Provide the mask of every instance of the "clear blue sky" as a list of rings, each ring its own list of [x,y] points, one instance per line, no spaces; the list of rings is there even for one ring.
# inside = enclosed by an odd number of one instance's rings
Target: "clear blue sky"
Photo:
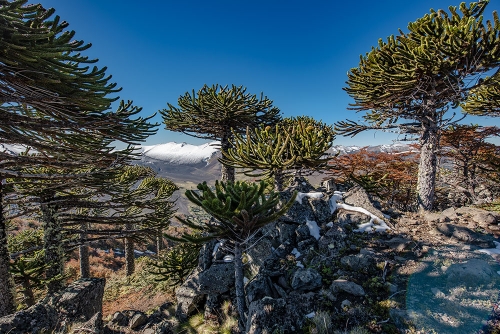
[[[309,115],[330,124],[343,119],[359,119],[357,113],[346,109],[352,100],[343,90],[349,69],[358,66],[360,55],[368,52],[379,39],[398,33],[398,28],[406,30],[407,24],[434,9],[458,6],[460,2],[455,0],[420,0],[416,1],[378,0],[339,1],[335,0],[310,1],[298,0],[215,0],[208,1],[156,0],[141,1],[119,0],[40,0],[45,8],[53,7],[61,18],[70,24],[69,28],[76,31],[75,38],[94,44],[85,54],[99,60],[99,66],[107,66],[113,81],[123,88],[120,97],[142,107],[145,117],[167,107],[167,102],[176,105],[178,97],[188,91],[197,90],[205,84],[244,85],[251,94],[264,93],[285,116]],[[334,144],[353,145],[390,144],[396,136],[379,132],[371,132],[353,137],[338,137]],[[158,134],[149,138],[147,145],[173,141],[197,144],[204,141],[180,134],[166,131],[162,123]],[[464,123],[477,123],[500,126],[500,119],[467,117]],[[500,10],[500,0],[491,0],[487,10],[488,18],[493,10]],[[154,119],[161,123],[161,116]]]

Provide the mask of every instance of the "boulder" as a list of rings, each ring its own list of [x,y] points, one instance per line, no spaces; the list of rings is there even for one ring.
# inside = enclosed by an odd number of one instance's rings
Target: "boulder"
[[[480,226],[484,228],[490,226],[488,225],[493,225],[497,224],[500,219],[500,215],[496,213],[477,208],[467,207],[461,207],[456,209],[457,213],[466,217],[469,217]]]
[[[129,327],[134,330],[142,326],[147,323],[148,319],[148,317],[143,312],[139,312],[137,311],[131,318],[129,322]]]
[[[319,251],[326,256],[330,257],[334,257],[338,255],[341,250],[347,246],[346,242],[347,234],[345,228],[335,223],[323,236],[321,236],[318,242]]]
[[[95,315],[102,312],[102,299],[104,291],[105,279],[99,278],[92,278],[88,279],[82,279],[74,282],[61,292],[48,296],[44,299],[31,307],[25,310],[6,316],[0,318],[0,333],[8,333],[12,334],[48,332],[60,333],[65,331],[73,326],[73,324],[81,324],[88,321],[94,317],[98,320],[93,322],[98,326],[102,326],[102,322],[98,321],[99,316]],[[101,331],[103,327],[94,330]]]
[[[344,203],[352,206],[364,208],[365,209],[374,215],[380,218],[380,219],[384,219],[384,214],[373,204],[375,203],[367,192],[363,188],[359,186],[355,186],[347,192],[343,196]]]
[[[254,245],[256,246],[250,248],[246,253],[247,259],[248,261],[246,265],[248,268],[252,278],[254,276],[259,272],[260,268],[264,263],[264,260],[273,254],[272,248],[272,244],[270,238],[263,238]]]
[[[126,326],[128,323],[128,318],[121,312],[118,311],[114,313],[110,322],[111,325]]]
[[[292,289],[299,291],[311,291],[320,288],[322,284],[322,277],[315,269],[309,268],[300,268],[295,271],[292,277],[291,284]]]
[[[494,237],[490,235],[486,235],[475,232],[468,228],[452,224],[444,223],[440,223],[435,226],[434,233],[437,234],[442,234],[445,236],[467,244],[476,245],[482,248],[495,248]]]
[[[345,267],[352,271],[358,272],[369,273],[373,268],[375,264],[375,261],[372,254],[365,253],[363,254],[358,254],[345,256],[341,258],[341,264]]]
[[[206,295],[211,295],[220,294],[229,291],[234,285],[234,263],[231,262],[227,263],[213,264],[208,269],[202,270],[198,267],[175,292],[177,301],[177,310],[176,315],[179,319],[183,320],[187,319],[187,316],[194,311],[199,303],[204,300]]]
[[[333,281],[330,287],[330,290],[336,295],[339,291],[343,291],[354,296],[358,296],[360,297],[365,296],[365,292],[363,288],[359,285],[353,282],[341,279],[336,279],[338,280]]]
[[[247,334],[281,333],[295,333],[299,329],[294,326],[293,321],[288,315],[285,300],[281,298],[276,299],[268,297],[254,301],[249,305],[246,329]]]
[[[273,291],[271,287],[272,283],[269,277],[259,274],[251,281],[246,285],[245,290],[248,303],[252,303],[253,301],[261,299],[265,297],[273,297]]]
[[[495,279],[497,275],[490,265],[486,261],[479,259],[472,259],[468,261],[463,263],[453,264],[448,267],[446,271],[447,281],[449,285],[465,284],[467,286],[476,286],[491,283]]]

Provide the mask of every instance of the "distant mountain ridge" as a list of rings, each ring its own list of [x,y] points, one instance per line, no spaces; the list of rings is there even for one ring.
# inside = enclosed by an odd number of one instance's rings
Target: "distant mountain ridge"
[[[169,143],[147,146],[140,146],[136,148],[141,154],[141,158],[139,164],[150,166],[161,176],[170,178],[174,181],[183,181],[200,182],[204,180],[209,181],[213,178],[216,179],[220,177],[220,164],[217,159],[220,157],[219,142],[213,142],[200,145],[195,145],[184,143],[169,142]],[[412,150],[411,145],[399,142],[395,142],[395,144],[370,146],[353,146],[335,145],[326,152],[334,156],[339,152],[342,154],[351,154],[359,151],[363,148],[367,148],[370,152],[391,152],[395,153],[408,151]]]
[[[184,143],[169,142],[167,143],[149,146],[140,146],[137,148],[141,153],[142,156],[141,161],[145,163],[152,162],[161,162],[174,165],[187,165],[210,164],[213,160],[218,161],[213,159],[219,152],[219,142],[213,142],[200,145],[195,145]],[[410,145],[399,142],[393,144],[370,146],[358,146],[354,145],[350,146],[339,145],[335,145],[327,151],[336,155],[338,151],[341,154],[348,154],[357,152],[366,147],[368,151],[377,152],[400,152],[413,150]]]

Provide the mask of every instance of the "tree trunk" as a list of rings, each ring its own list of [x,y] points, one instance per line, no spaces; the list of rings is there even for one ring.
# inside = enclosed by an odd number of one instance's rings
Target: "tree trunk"
[[[0,283],[0,317],[7,315],[15,311],[14,295],[13,294],[14,289],[11,277],[9,273],[9,265],[10,259],[7,244],[7,238],[6,223],[3,210],[3,197],[4,195],[2,191],[3,179],[0,179]]]
[[[27,278],[25,278],[22,284],[23,289],[22,293],[24,296],[24,300],[27,306],[29,307],[35,304],[35,299],[33,291],[30,280]]]
[[[134,243],[131,238],[125,238],[124,244],[125,243],[124,249],[125,247],[125,260],[126,272],[126,276],[130,276],[134,273],[135,269]],[[132,225],[127,223],[126,227],[127,231],[132,229]]]
[[[156,248],[157,254],[164,248],[163,241],[163,235],[161,229],[159,229],[158,232],[156,239]]]
[[[433,208],[435,197],[435,189],[437,165],[438,134],[437,122],[433,121],[429,121],[421,125],[423,128],[420,140],[421,147],[417,186],[418,208],[422,211],[431,211]]]
[[[235,278],[235,284],[237,307],[239,315],[239,324],[240,332],[244,333],[246,325],[246,301],[244,287],[244,276],[242,258],[242,252],[241,245],[236,242],[234,248],[234,256]]]
[[[223,164],[221,164],[221,181],[227,182],[228,181],[234,182],[235,180],[235,171],[234,167],[227,166]],[[230,140],[232,136],[230,129],[227,129],[223,135],[221,139],[221,152],[223,156],[224,156],[223,152],[227,153],[231,146]]]
[[[90,276],[90,272],[89,251],[89,247],[87,243],[83,243],[83,244],[79,246],[80,271],[80,278],[89,278]],[[80,236],[82,241],[86,240],[89,234],[85,233],[81,233]],[[88,227],[88,223],[82,223],[81,228],[83,231],[87,231]]]
[[[41,197],[42,224],[44,231],[44,238],[45,262],[50,264],[45,273],[46,275],[46,279],[51,280],[47,285],[48,289],[48,293],[54,293],[62,289],[63,285],[61,278],[64,272],[64,256],[62,244],[61,228],[56,216],[58,209],[56,205],[50,203],[54,198],[54,194],[49,194]]]
[[[274,185],[275,191],[279,192],[283,191],[283,171],[281,170],[276,170],[274,174]]]

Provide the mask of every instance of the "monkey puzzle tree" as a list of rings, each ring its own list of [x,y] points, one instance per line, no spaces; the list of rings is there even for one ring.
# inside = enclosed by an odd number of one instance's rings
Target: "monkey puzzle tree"
[[[248,126],[245,135],[234,133],[234,137],[231,143],[233,147],[228,150],[220,161],[229,166],[244,169],[243,173],[248,176],[259,176],[264,175],[268,178],[274,178],[275,191],[283,191],[283,179],[299,169],[318,169],[326,165],[330,158],[325,152],[331,147],[334,139],[334,132],[332,127],[306,116],[284,119],[273,127],[262,125],[252,130]]]
[[[119,91],[106,73],[106,68],[89,67],[98,60],[89,59],[81,54],[91,45],[74,39],[74,31],[65,31],[68,23],[60,21],[58,15],[51,20],[54,9],[45,10],[41,5],[27,5],[25,0],[11,2],[2,0],[0,4],[0,93],[0,135],[0,205],[5,189],[10,186],[6,180],[25,179],[67,179],[76,175],[27,173],[21,171],[28,167],[33,169],[47,167],[57,168],[82,166],[82,163],[99,168],[121,163],[131,157],[132,148],[116,152],[110,145],[115,140],[132,145],[154,133],[156,125],[148,122],[149,118],[131,118],[142,110],[129,104],[121,103],[116,111],[109,111],[112,102],[118,99],[108,95]],[[3,205],[0,206],[0,281],[5,283],[0,286],[0,316],[14,311],[14,301],[11,282],[8,272],[9,256],[7,248]],[[23,147],[29,153],[23,154],[13,151],[11,147]]]
[[[418,134],[421,148],[417,188],[419,208],[423,210],[431,210],[434,204],[438,146],[440,131],[454,119],[445,115],[450,108],[456,108],[462,103],[467,112],[468,95],[477,93],[486,81],[498,90],[498,84],[492,80],[476,80],[498,66],[500,61],[499,35],[500,25],[497,14],[493,14],[494,22],[483,22],[482,15],[489,1],[482,1],[468,5],[460,3],[460,13],[455,6],[449,8],[449,14],[443,10],[434,10],[414,22],[409,23],[407,33],[400,30],[398,36],[390,36],[385,43],[380,39],[378,45],[360,59],[359,67],[351,69],[348,74],[346,91],[356,101],[351,105],[353,110],[368,112],[363,116],[364,124],[349,120],[338,122],[335,128],[340,134],[353,136],[365,130],[376,129]],[[475,109],[479,109],[482,101],[478,97]]]
[[[198,92],[186,93],[178,99],[178,108],[168,103],[168,109],[160,110],[167,130],[181,132],[194,137],[206,139],[219,140],[222,153],[227,152],[231,145],[231,140],[234,132],[240,134],[245,132],[246,127],[255,127],[259,125],[273,125],[281,119],[278,108],[272,106],[273,101],[270,100],[261,93],[260,97],[246,93],[246,89],[241,86],[224,87],[217,85],[210,86],[204,85]],[[234,168],[222,164],[222,181],[234,181]]]
[[[216,220],[205,222],[200,225],[194,222],[176,217],[180,222],[194,230],[203,232],[200,236],[185,233],[181,238],[170,237],[171,239],[183,242],[202,243],[215,239],[222,239],[230,241],[233,247],[235,270],[235,284],[237,304],[240,321],[240,328],[244,328],[246,321],[246,307],[242,255],[254,235],[260,228],[282,216],[292,205],[296,196],[296,192],[287,203],[282,203],[281,208],[277,208],[279,201],[279,193],[271,192],[265,196],[266,183],[262,181],[258,184],[243,182],[215,182],[215,193],[206,183],[198,184],[198,191],[187,190],[185,194],[190,201],[201,207]]]

